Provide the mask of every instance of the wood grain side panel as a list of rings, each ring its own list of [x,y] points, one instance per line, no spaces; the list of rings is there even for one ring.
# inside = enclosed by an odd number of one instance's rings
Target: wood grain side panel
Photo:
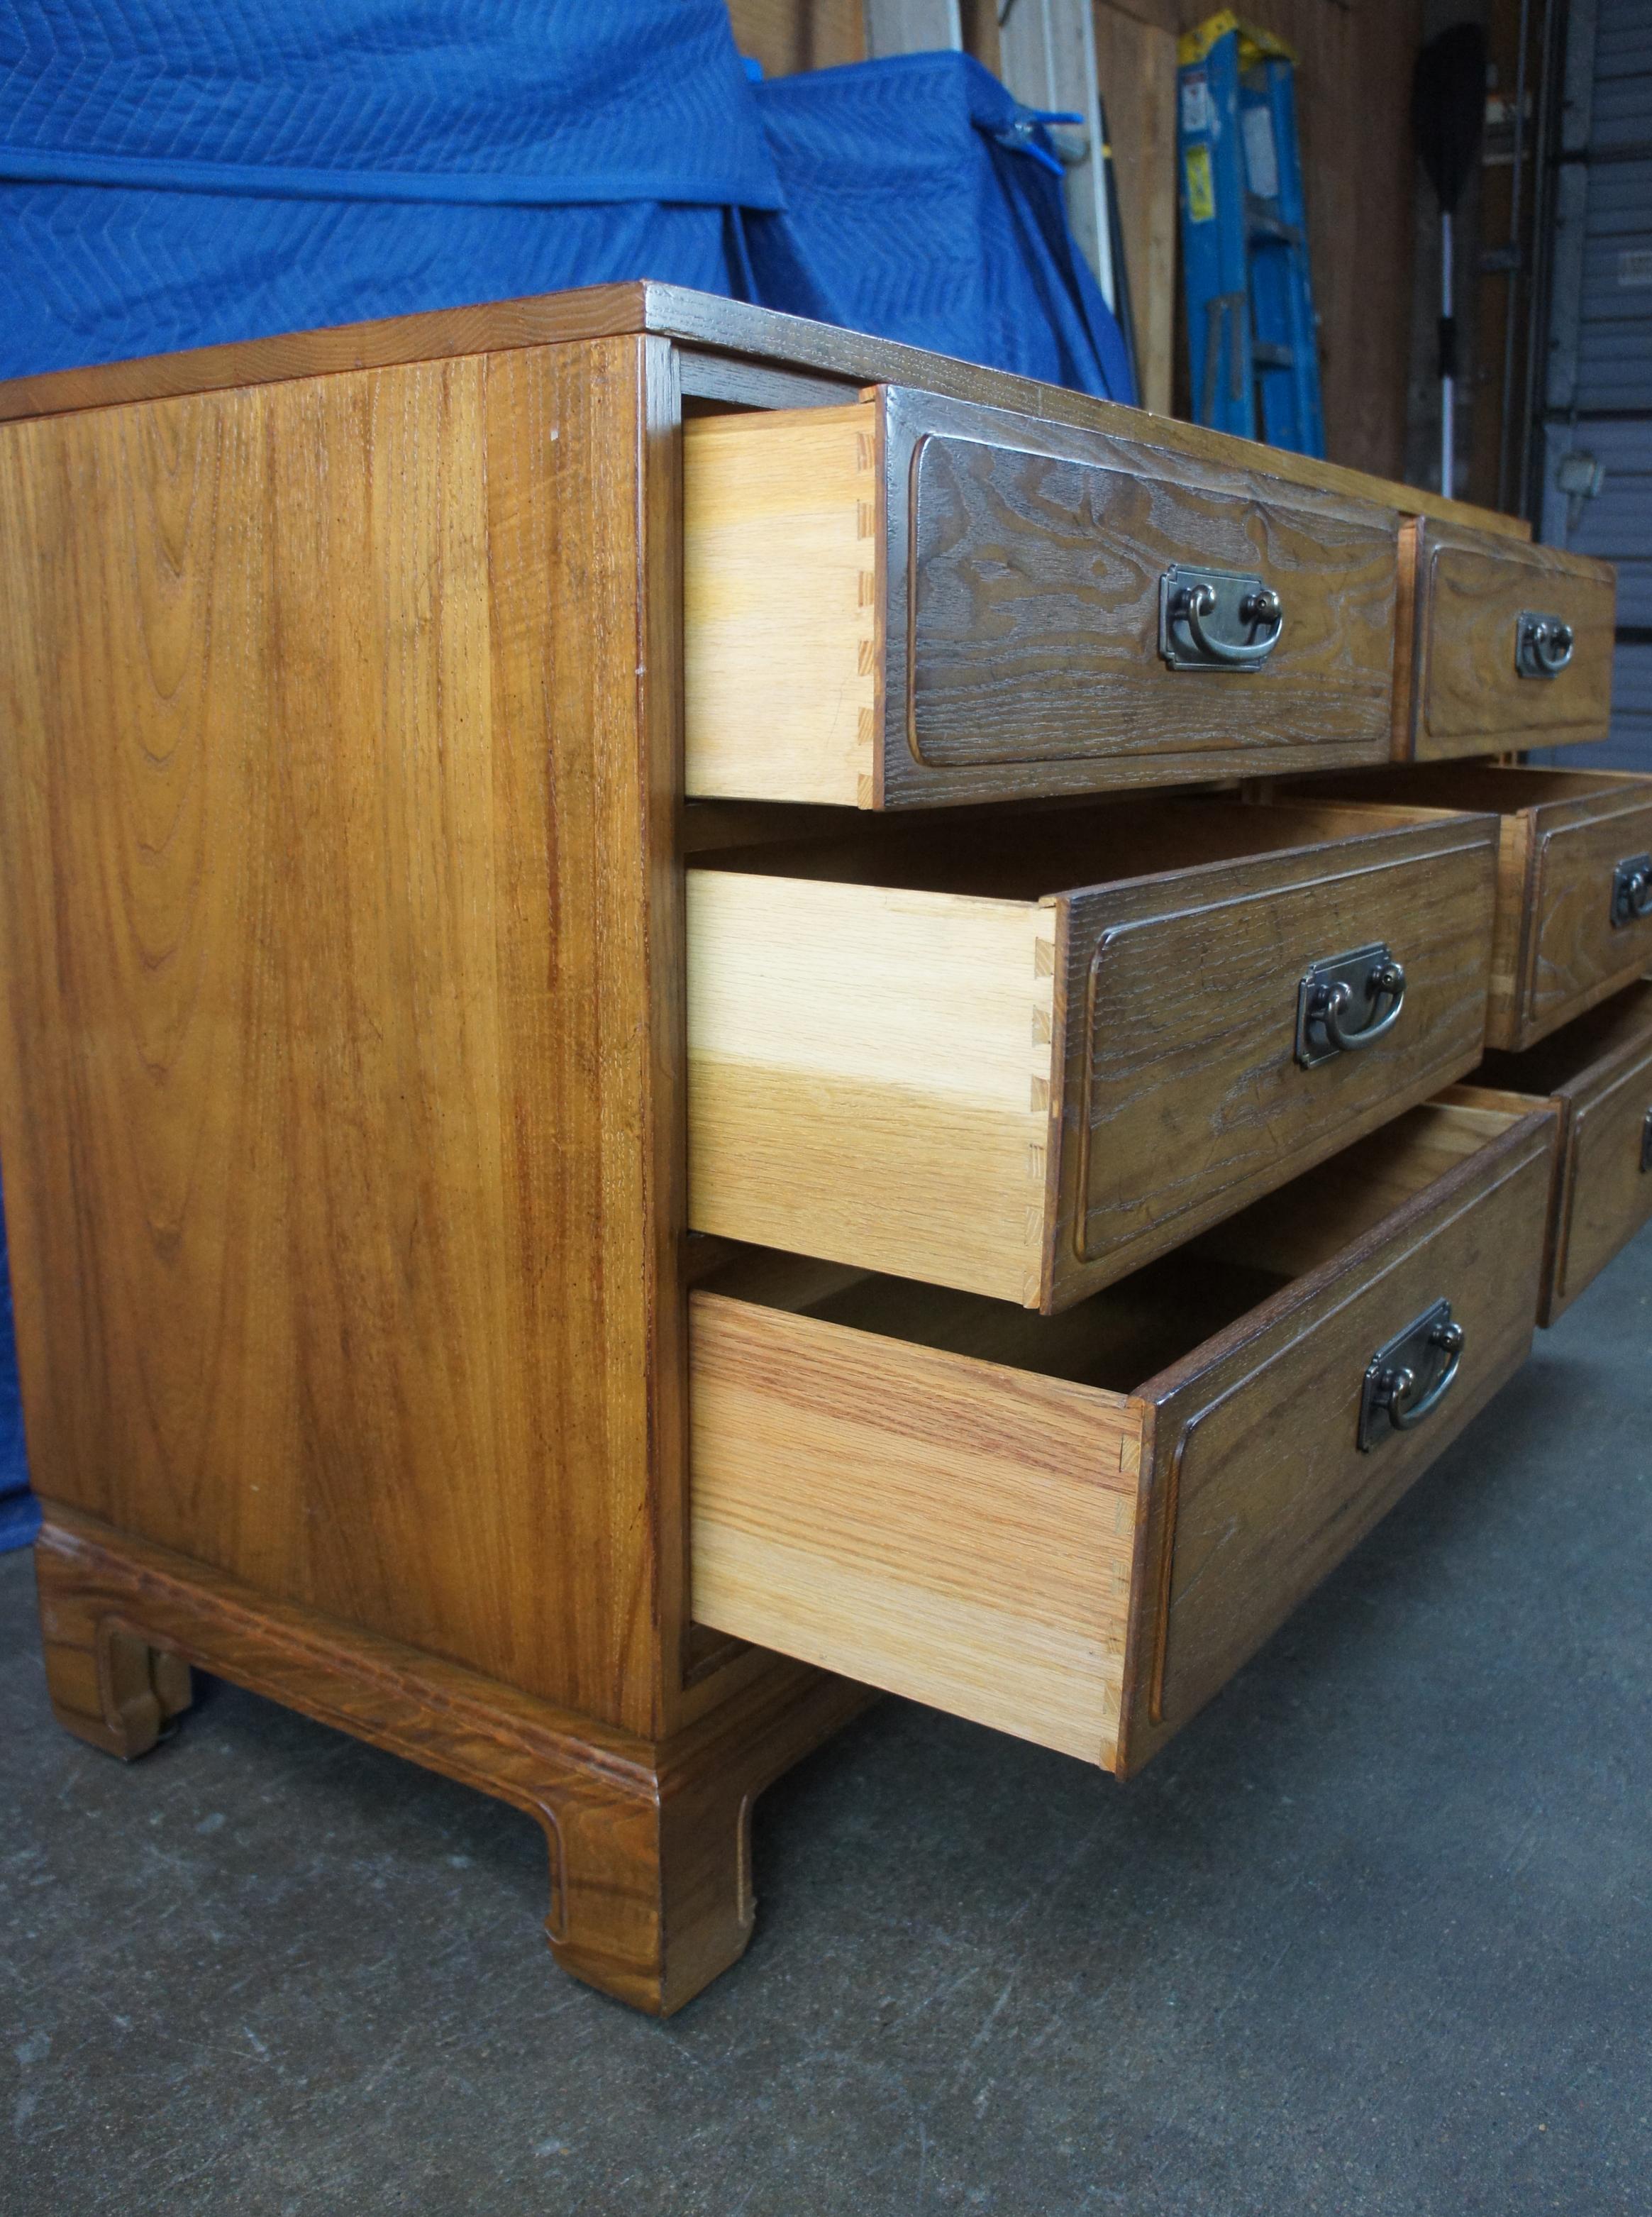
[[[699,1621],[1105,1766],[1113,1762],[1135,1535],[1141,1411],[1123,1397],[711,1294],[692,1296],[693,1595]]]
[[[7,436],[8,543],[17,580],[5,660],[29,693],[12,723],[6,780],[4,1133],[32,1451],[43,1490],[285,1592],[371,1622],[461,1642],[476,1629],[464,1591],[503,1575],[497,1534],[461,1511],[465,1464],[487,1465],[501,1416],[498,1373],[459,1326],[468,1309],[490,1349],[497,1318],[499,1037],[491,951],[490,768],[482,370],[474,361],[194,400],[17,429]]]
[[[695,869],[688,873],[690,1221],[696,1230],[972,1289],[1022,1303],[1038,1300],[1045,1251],[1047,1164],[1055,1090],[1055,912],[1039,905]]]
[[[1419,577],[1424,626],[1415,749],[1418,760],[1603,738],[1610,719],[1615,584],[1611,565],[1545,547],[1512,546],[1477,534],[1430,528],[1425,533]],[[1553,679],[1520,677],[1515,662],[1516,625],[1523,609],[1562,617],[1573,626],[1576,643],[1569,665]]]
[[[646,1732],[668,1730],[675,1717],[686,1639],[686,1313],[677,1260],[686,1226],[684,917],[673,842],[682,762],[675,363],[663,343],[627,338],[504,355],[490,363],[489,429],[496,769],[492,836],[501,879],[498,951],[509,1077],[500,1139],[508,1207],[502,1248],[513,1409],[521,1430],[489,1490],[512,1554],[509,1584],[512,1660],[572,1706]]]
[[[878,628],[881,527],[878,410],[864,403],[847,407],[761,411],[697,418],[685,424],[683,536],[687,791],[690,798],[723,797],[870,806],[881,690]]]
[[[1156,1491],[1165,1502],[1165,1609],[1137,1663],[1155,1677],[1155,1698],[1137,1707],[1127,1759],[1132,1769],[1211,1697],[1303,1598],[1378,1520],[1526,1356],[1535,1327],[1556,1121],[1542,1112],[1520,1120],[1328,1263],[1141,1393],[1157,1405]],[[1391,1434],[1367,1454],[1356,1446],[1363,1374],[1374,1353],[1443,1295],[1466,1331],[1461,1371],[1446,1401],[1414,1431]]]
[[[639,341],[373,371],[15,425],[0,438],[7,584],[0,641],[9,744],[0,793],[0,1114],[31,1452],[43,1491],[288,1599],[612,1720],[652,1730],[675,1664],[669,1542],[682,1493],[679,1313],[661,1259],[681,1230],[681,1139],[657,1094],[681,1059],[669,861],[676,674],[670,641],[644,607],[649,565],[673,545],[657,467],[669,465]]]
[[[923,434],[911,453],[908,739],[920,763],[935,769],[1088,760],[1156,781],[1385,759],[1389,751],[1396,560],[1396,521],[1385,512],[1300,507],[1257,472],[1243,495],[1154,468],[1146,448],[1081,459],[1029,452],[978,438]],[[1178,561],[1257,574],[1282,596],[1288,614],[1279,645],[1264,668],[1253,671],[1174,671],[1159,655],[1160,576]]]
[[[1391,830],[1072,897],[1067,988],[1069,1008],[1056,1306],[1104,1284],[1269,1190],[1473,1066],[1481,1053],[1490,966],[1495,818],[1482,817]],[[1385,940],[1406,967],[1406,1003],[1394,1031],[1372,1047],[1304,1069],[1294,1059],[1299,981],[1312,963]]]

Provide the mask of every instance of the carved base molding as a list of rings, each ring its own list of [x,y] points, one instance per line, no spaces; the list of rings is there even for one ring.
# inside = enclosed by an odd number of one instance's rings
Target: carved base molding
[[[636,1738],[394,1641],[268,1599],[209,1568],[48,1502],[35,1553],[48,1685],[59,1721],[93,1746],[129,1760],[145,1753],[190,1702],[193,1665],[521,1807],[540,1821],[548,1840],[551,1871],[550,1948],[563,1968],[639,2009],[663,2016],[682,2006],[744,1952],[754,1923],[749,1819],[755,1794],[875,1697],[867,1689],[779,1658],[700,1720],[663,1744]]]

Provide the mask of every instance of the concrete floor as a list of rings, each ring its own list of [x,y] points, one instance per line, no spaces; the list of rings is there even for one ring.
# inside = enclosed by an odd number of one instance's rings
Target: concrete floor
[[[671,2023],[651,2024],[558,1974],[539,1941],[546,1881],[538,1830],[515,1813],[231,1689],[212,1686],[176,1741],[127,1771],[60,1734],[46,1710],[27,1558],[0,1560],[0,1664],[9,1695],[0,1863],[0,2197],[4,2217],[293,2213],[663,2213],[665,2217],[857,2217],[938,2210],[1180,2217],[1514,2217],[1652,2211],[1652,1233],[1607,1272],[1435,1471],[1221,1699],[1127,1790],[1072,1762],[891,1701],[772,1791],[758,1816],[759,1931],[746,1961]]]

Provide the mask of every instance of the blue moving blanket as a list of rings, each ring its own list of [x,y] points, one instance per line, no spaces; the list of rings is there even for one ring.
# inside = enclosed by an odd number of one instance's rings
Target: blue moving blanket
[[[1119,333],[1068,232],[1049,139],[986,71],[961,54],[917,55],[753,86],[737,54],[722,0],[0,0],[0,376],[616,280],[647,277],[738,297],[1124,398],[1134,392]]]

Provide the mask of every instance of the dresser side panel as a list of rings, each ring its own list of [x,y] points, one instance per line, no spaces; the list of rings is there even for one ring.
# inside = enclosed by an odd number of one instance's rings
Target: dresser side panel
[[[677,936],[650,936],[662,882],[650,811],[670,733],[638,614],[650,533],[649,401],[644,340],[581,346],[401,366],[9,425],[0,440],[0,1118],[30,1457],[41,1491],[287,1600],[428,1650],[613,1722],[651,1729],[665,1680],[656,1566],[672,1417],[650,1402],[668,1348],[652,1226],[675,1203],[652,1103],[665,1060],[650,966],[675,960]]]

